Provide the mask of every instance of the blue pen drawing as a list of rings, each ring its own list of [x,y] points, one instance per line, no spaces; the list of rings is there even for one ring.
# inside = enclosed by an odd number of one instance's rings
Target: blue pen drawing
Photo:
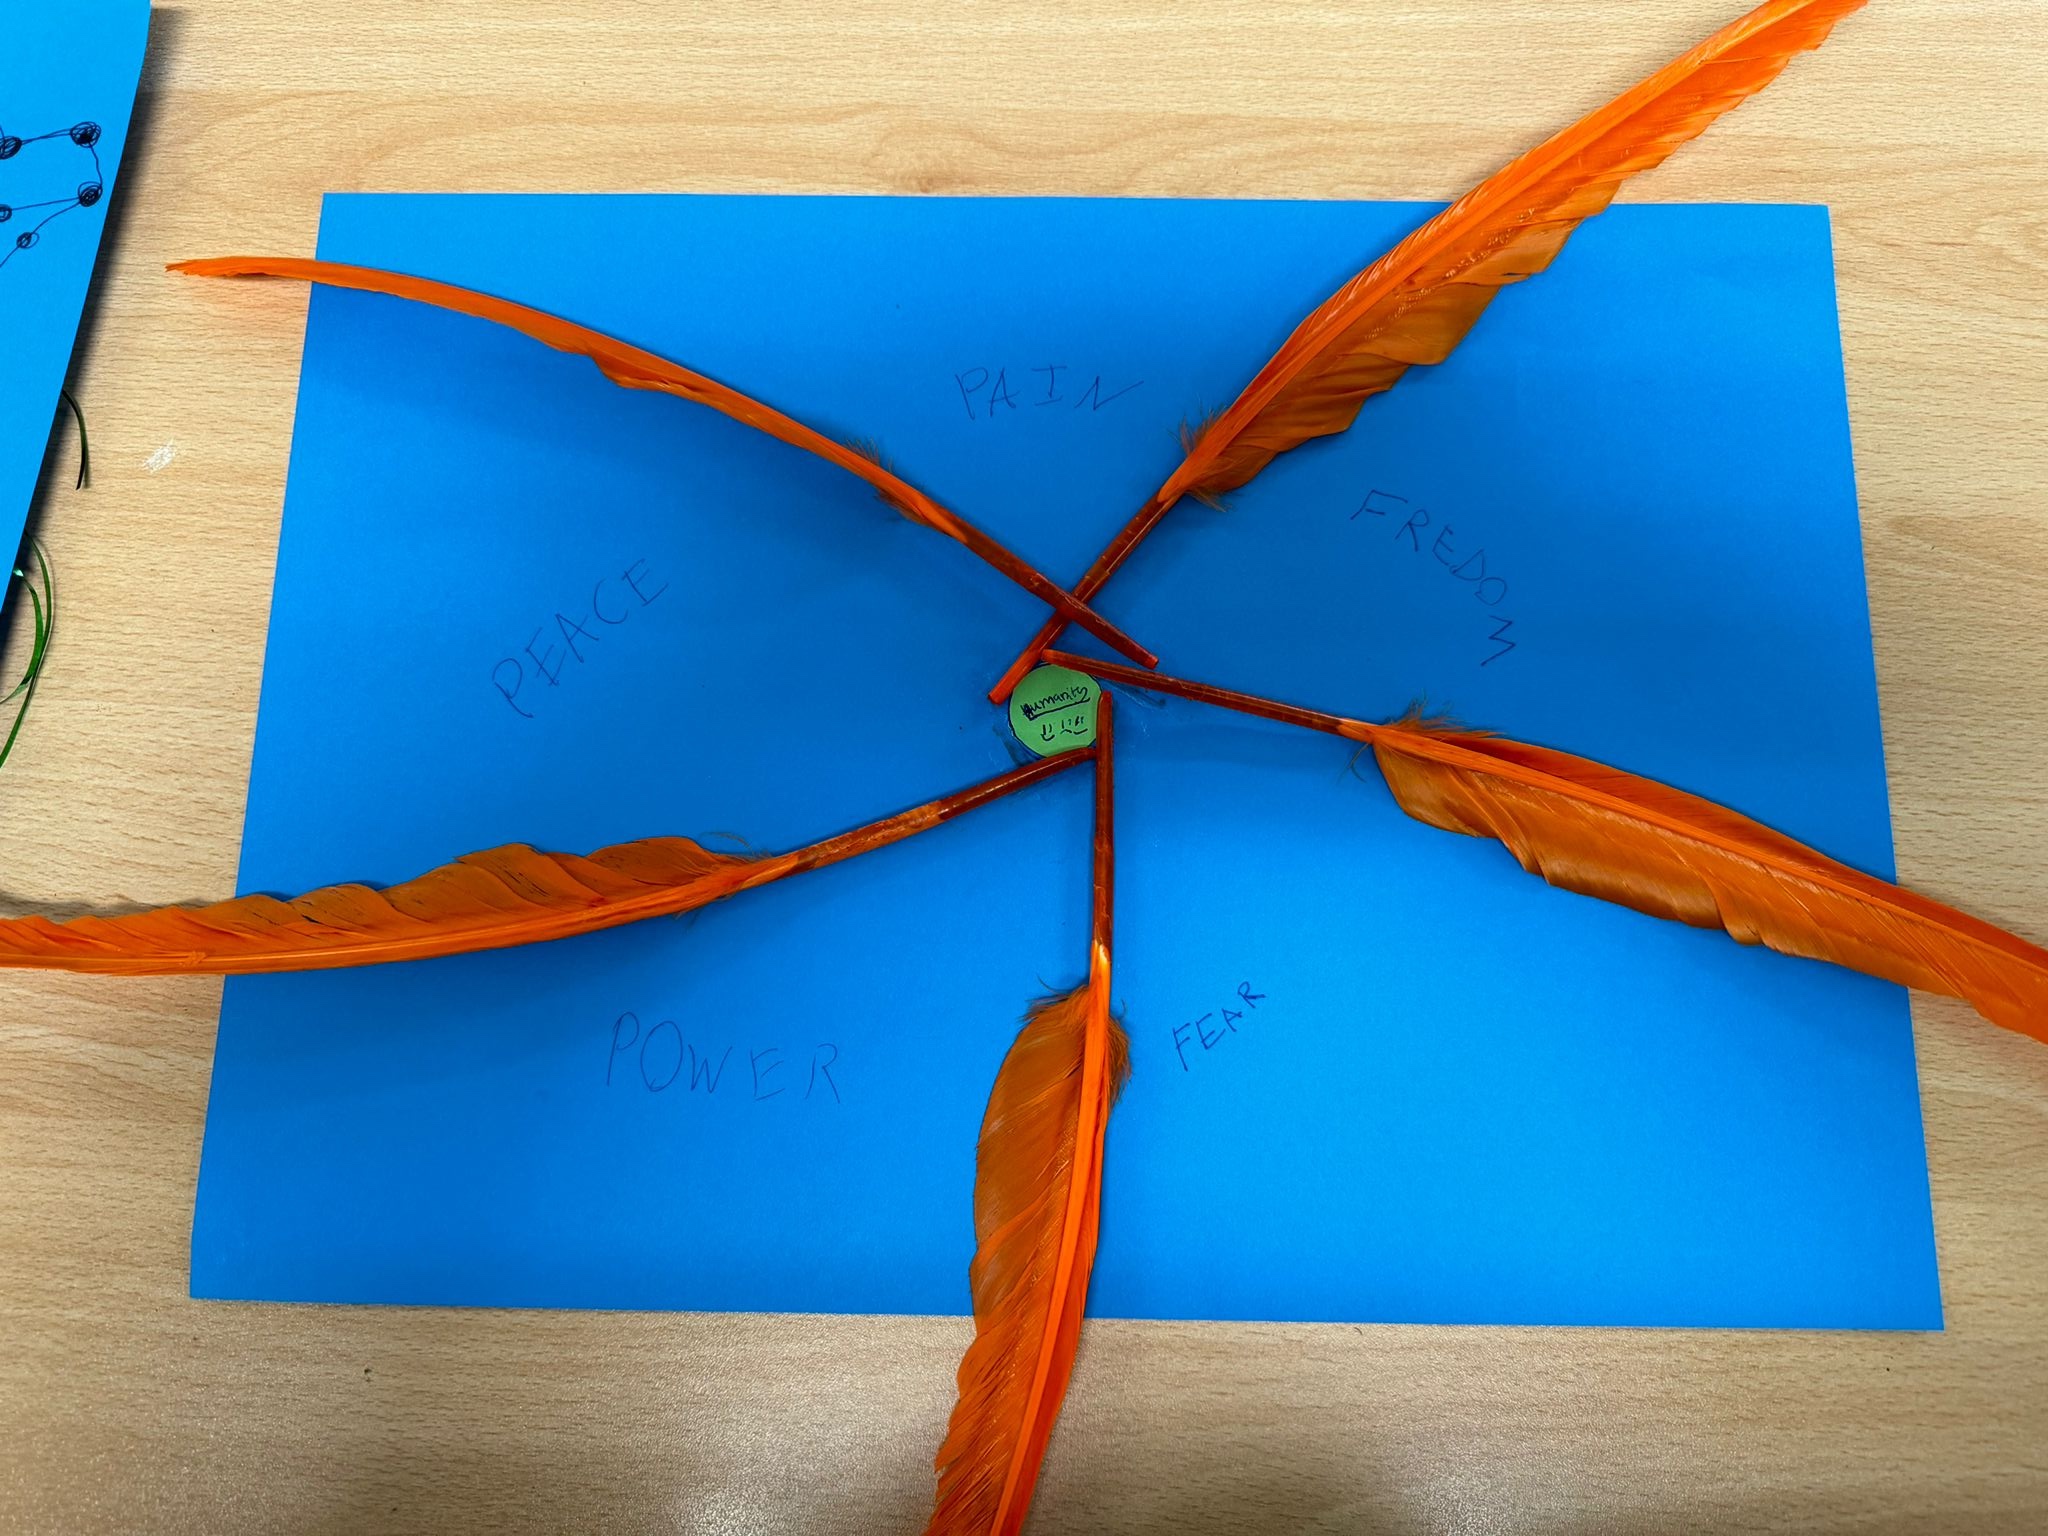
[[[21,540],[51,444],[52,431],[113,200],[145,53],[150,19],[150,0],[0,0],[0,553],[10,561]],[[25,602],[18,585],[0,594],[0,610]]]
[[[90,120],[31,136],[16,136],[0,126],[0,213],[0,226],[12,225],[24,215],[41,214],[34,224],[19,231],[0,229],[0,272],[19,254],[37,246],[42,230],[55,219],[75,209],[96,207],[106,188],[97,149],[102,133],[99,123]],[[36,152],[38,146],[60,147],[65,144],[86,152],[91,161],[91,174],[78,178],[69,195],[44,196],[82,169],[74,158]],[[8,194],[18,187],[27,194],[22,201],[11,201]]]

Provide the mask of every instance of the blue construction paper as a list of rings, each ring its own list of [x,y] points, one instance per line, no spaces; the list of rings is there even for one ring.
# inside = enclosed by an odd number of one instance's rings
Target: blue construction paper
[[[1095,1314],[1176,1318],[1934,1328],[1941,1318],[1906,995],[1895,987],[1554,891],[1495,846],[1409,821],[1341,742],[1175,702],[1121,697],[1116,1000],[1130,1027],[1134,1076],[1110,1126]],[[394,879],[507,840],[573,851],[658,832],[777,850],[1006,770],[1017,748],[984,693],[1043,610],[946,540],[894,516],[854,479],[694,406],[610,386],[588,365],[486,324],[371,295],[313,291],[244,847],[244,890]],[[965,1311],[974,1143],[988,1088],[1026,1002],[1084,973],[1090,786],[1077,772],[926,836],[695,914],[531,950],[349,972],[228,983],[192,1238],[195,1295],[309,1301],[930,1313]],[[1430,704],[1715,796],[1875,873],[1891,873],[1888,812],[1824,208],[1622,207],[1586,225],[1548,273],[1503,295],[1452,359],[1369,403],[1352,432],[1283,457],[1223,511],[1177,509],[1100,600],[1182,674],[1375,718]],[[1418,205],[1277,202],[347,195],[326,202],[319,253],[463,282],[578,318],[745,387],[841,437],[873,439],[902,473],[1067,580],[1176,463],[1178,426],[1229,399],[1304,311],[1430,211]]]
[[[11,562],[19,546],[48,443],[114,186],[140,75],[149,20],[149,0],[11,0],[0,16],[0,560]]]

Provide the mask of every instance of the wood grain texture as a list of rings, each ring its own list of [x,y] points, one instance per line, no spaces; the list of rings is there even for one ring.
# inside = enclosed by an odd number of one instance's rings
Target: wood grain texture
[[[65,602],[60,649],[20,754],[0,777],[0,907],[10,911],[224,896],[232,889],[306,296],[288,284],[224,292],[163,276],[165,259],[237,249],[310,252],[323,190],[692,190],[1446,197],[1738,13],[1742,0],[1129,0],[1028,4],[756,0],[189,0],[158,8],[139,117],[75,385],[94,430],[95,484],[75,495],[52,472],[41,515]],[[0,978],[0,1531],[876,1531],[917,1528],[967,1322],[239,1307],[186,1300],[186,1248],[219,984]],[[1916,1335],[1101,1324],[1091,1327],[1033,1516],[1035,1532],[2038,1532],[2048,1528],[2048,1050],[1988,1028],[1957,1004],[1915,1003],[1948,1331]],[[1878,0],[1763,96],[1625,193],[1625,200],[1796,199],[1831,203],[1901,873],[1921,889],[2047,942],[2048,933],[2048,65],[2038,0]],[[337,676],[384,636],[337,636]]]

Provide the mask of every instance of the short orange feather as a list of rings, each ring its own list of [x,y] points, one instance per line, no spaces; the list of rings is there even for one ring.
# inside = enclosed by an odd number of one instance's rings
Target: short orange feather
[[[1012,1536],[1021,1529],[1074,1363],[1098,1236],[1104,1137],[1109,1112],[1128,1074],[1128,1039],[1110,1012],[1110,935],[1113,898],[1112,766],[1108,698],[1101,699],[1098,725],[1094,905],[1089,979],[1081,988],[1035,1006],[1006,1057],[990,1095],[979,1142],[975,1196],[977,1251],[969,1272],[977,1334],[958,1372],[959,1399],[936,1461],[939,1491],[926,1536]]]

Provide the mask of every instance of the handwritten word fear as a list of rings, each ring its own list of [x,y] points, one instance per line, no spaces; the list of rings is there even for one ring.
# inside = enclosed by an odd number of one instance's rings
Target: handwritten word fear
[[[1426,555],[1444,570],[1449,580],[1465,585],[1471,600],[1483,611],[1482,627],[1487,630],[1477,665],[1483,669],[1516,650],[1518,642],[1510,637],[1515,621],[1501,612],[1509,596],[1509,585],[1490,560],[1485,546],[1475,546],[1447,519],[1392,493],[1373,489],[1350,517],[1353,522],[1364,516],[1383,519],[1396,545],[1418,558]]]
[[[1073,369],[1061,362],[1015,370],[999,365],[993,370],[978,366],[954,375],[954,383],[969,420],[987,421],[1049,407],[1097,412],[1141,387],[1143,380],[1106,382],[1102,374]]]
[[[1250,1014],[1256,1012],[1258,1004],[1267,1000],[1267,995],[1252,992],[1250,982],[1240,982],[1233,997],[1216,1010],[1202,1015],[1197,1019],[1176,1025],[1172,1032],[1173,1043],[1183,1072],[1190,1070],[1189,1051],[1198,1044],[1202,1054],[1210,1052],[1238,1033],[1239,1024]]]
[[[518,654],[500,659],[491,670],[490,683],[514,712],[527,719],[535,718],[531,708],[542,700],[544,690],[558,687],[572,667],[579,668],[640,611],[650,606],[668,590],[668,584],[651,575],[645,558],[633,562],[617,575],[599,578],[591,589],[587,604],[578,604],[573,613],[557,610],[551,620],[538,625]]]
[[[650,1095],[672,1092],[758,1104],[779,1100],[789,1103],[839,1104],[843,1102],[839,1077],[840,1048],[834,1043],[821,1043],[802,1049],[715,1043],[701,1044],[685,1036],[675,1021],[664,1019],[644,1028],[637,1014],[625,1012],[611,1026],[605,1073],[606,1089],[638,1087]]]

